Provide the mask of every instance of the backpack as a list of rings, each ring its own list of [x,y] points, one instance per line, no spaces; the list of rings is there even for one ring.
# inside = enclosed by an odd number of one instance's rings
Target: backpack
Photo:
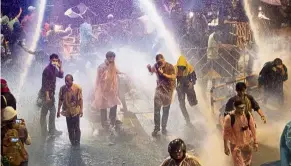
[[[28,159],[28,154],[24,146],[23,140],[19,137],[19,129],[20,131],[23,127],[22,125],[16,124],[17,125],[13,125],[13,128],[6,131],[2,140],[2,156],[7,159],[10,165],[19,165],[23,162],[27,161]]]
[[[231,127],[233,127],[235,122],[235,115],[233,114],[229,114],[231,119]],[[246,116],[248,123],[248,127],[250,130],[250,123],[249,125],[250,117],[251,116],[249,112],[246,112]]]

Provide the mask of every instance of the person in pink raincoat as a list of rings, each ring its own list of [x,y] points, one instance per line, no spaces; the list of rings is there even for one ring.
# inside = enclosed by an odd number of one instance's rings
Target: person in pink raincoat
[[[224,150],[226,155],[229,155],[231,151],[234,166],[250,166],[251,164],[253,150],[257,151],[258,147],[258,145],[256,137],[256,132],[254,120],[250,112],[245,112],[246,104],[241,100],[237,100],[234,102],[235,110],[229,114],[225,117],[223,132],[224,144]]]
[[[116,67],[115,62],[115,53],[110,51],[106,53],[106,58],[105,62],[98,66],[97,75],[95,90],[95,93],[94,93],[92,106],[97,110],[100,110],[101,124],[104,129],[108,129],[109,125],[107,122],[107,111],[108,107],[110,110],[109,117],[110,121],[110,125],[115,125],[117,112],[117,105],[121,104],[118,96],[119,92],[118,85],[118,74],[121,74]]]

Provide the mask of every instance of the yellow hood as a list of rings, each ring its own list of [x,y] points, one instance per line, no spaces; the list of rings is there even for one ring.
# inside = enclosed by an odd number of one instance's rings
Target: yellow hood
[[[185,56],[181,55],[178,60],[177,62],[177,66],[186,66],[187,68],[187,64],[188,64]]]
[[[182,55],[179,57],[179,58],[175,67],[176,72],[177,74],[177,70],[178,72],[177,66],[185,66],[186,68],[186,69],[183,75],[185,75],[185,76],[193,72],[194,70],[193,66],[187,62],[186,57]]]

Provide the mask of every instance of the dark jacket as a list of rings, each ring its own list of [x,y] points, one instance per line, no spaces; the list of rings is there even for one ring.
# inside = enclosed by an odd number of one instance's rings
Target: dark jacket
[[[196,84],[196,80],[197,80],[196,74],[193,66],[187,62],[186,58],[184,56],[180,56],[178,60],[176,65],[175,66],[175,71],[177,75],[178,73],[178,67],[185,67],[185,69],[182,74],[182,76],[177,76],[177,87],[188,87],[189,83],[192,82],[194,84]]]
[[[258,103],[254,98],[253,96],[246,94],[244,99],[243,99],[246,105],[246,111],[247,111],[251,112],[252,110],[257,111],[261,108],[260,107]],[[234,107],[234,102],[239,99],[240,99],[240,97],[236,95],[236,96],[230,98],[227,102],[225,106],[225,110],[224,114],[225,116],[230,112],[236,109]]]
[[[259,74],[259,80],[258,78],[259,85],[264,86],[265,89],[274,90],[278,90],[282,91],[283,89],[283,82],[287,80],[288,78],[287,68],[284,64],[283,67],[285,71],[285,73],[283,76],[281,69],[276,68],[273,62],[267,62],[262,69]]]
[[[43,97],[45,96],[45,92],[47,91],[49,92],[49,96],[52,97],[54,96],[56,87],[56,78],[63,78],[63,72],[58,71],[53,65],[49,64],[44,70],[42,76],[42,85],[41,90],[40,92]]]

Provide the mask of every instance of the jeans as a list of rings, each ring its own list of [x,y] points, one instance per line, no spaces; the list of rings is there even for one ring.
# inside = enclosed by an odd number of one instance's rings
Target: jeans
[[[160,111],[162,107],[159,103],[155,101],[154,104],[154,119],[155,129],[153,130],[160,131]],[[166,129],[167,125],[168,117],[169,115],[170,105],[166,106],[163,106],[162,124],[162,129]]]
[[[194,88],[194,86],[193,86],[190,88],[182,86],[181,87],[177,87],[177,91],[178,97],[180,108],[185,119],[187,123],[190,122],[190,118],[186,108],[185,98],[187,94],[187,99],[191,107],[192,106],[193,106],[197,104],[197,100],[196,95]]]
[[[42,135],[45,135],[47,132],[47,125],[46,118],[48,111],[50,111],[49,118],[49,132],[54,132],[56,130],[55,123],[56,111],[55,102],[55,98],[53,97],[52,96],[51,101],[47,102],[49,103],[44,103],[42,106],[41,111],[40,122]]]
[[[278,104],[283,105],[284,105],[284,94],[283,89],[281,90],[282,89],[278,90],[273,90],[269,88],[265,88],[264,91],[264,97],[263,102],[266,104],[269,98],[273,97],[273,98],[277,100]]]
[[[77,116],[71,117],[66,117],[67,127],[69,135],[69,138],[71,142],[71,144],[79,144],[80,142],[81,133],[80,128],[80,118],[78,114]]]
[[[110,122],[111,125],[115,125],[117,113],[117,105],[110,108],[109,116]],[[106,128],[107,126],[107,109],[102,109],[100,110],[101,112],[100,111],[101,117],[101,123],[103,128]]]
[[[20,166],[28,166],[28,161],[24,161],[26,162],[21,162]]]

